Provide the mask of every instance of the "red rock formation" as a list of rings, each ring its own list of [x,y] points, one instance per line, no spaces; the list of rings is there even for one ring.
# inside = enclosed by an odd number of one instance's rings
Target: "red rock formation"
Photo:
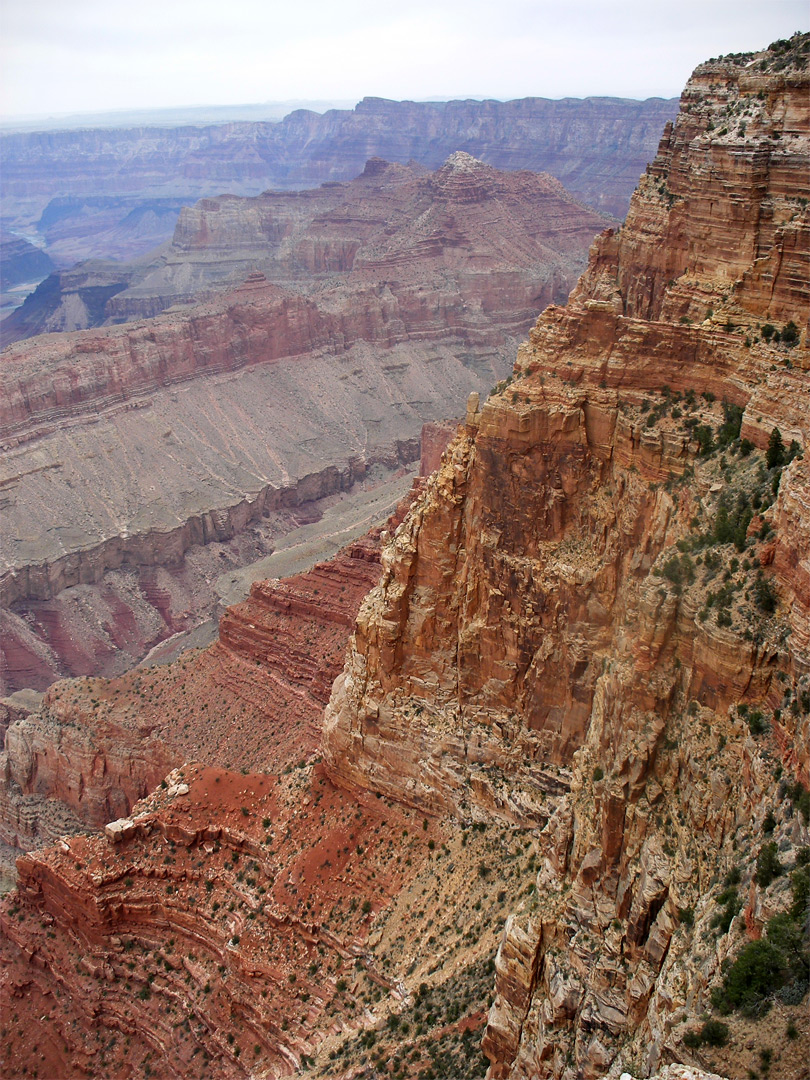
[[[353,183],[307,192],[205,200],[182,216],[173,249],[116,300],[152,312],[249,277],[239,288],[209,303],[132,325],[41,338],[9,347],[0,366],[0,434],[5,446],[0,482],[5,527],[0,538],[0,599],[15,611],[7,616],[9,685],[44,684],[46,673],[105,674],[121,639],[137,658],[168,633],[178,631],[193,604],[167,605],[168,615],[148,599],[127,612],[133,580],[103,582],[106,573],[130,566],[140,579],[145,567],[171,567],[182,580],[188,548],[239,537],[281,506],[345,489],[377,462],[395,466],[415,459],[421,423],[451,414],[470,390],[487,388],[503,371],[539,304],[567,295],[591,236],[605,219],[573,202],[555,179],[521,172],[504,174],[458,153],[436,174],[378,162]],[[77,584],[92,587],[84,606],[94,614],[74,651],[67,627],[78,628],[68,603],[33,609]],[[273,280],[249,272],[259,264]]]
[[[807,782],[810,759],[810,661],[805,587],[809,537],[806,393],[808,286],[775,277],[766,313],[778,322],[779,340],[761,322],[762,289],[746,292],[746,266],[731,283],[723,257],[696,243],[678,283],[660,282],[669,257],[655,247],[648,272],[632,261],[648,230],[667,236],[672,215],[701,216],[644,181],[626,229],[597,243],[588,273],[567,309],[549,308],[519,354],[513,377],[483,403],[471,394],[464,427],[383,551],[381,581],[361,605],[350,651],[327,708],[323,745],[325,773],[286,788],[264,778],[227,777],[251,802],[238,812],[211,794],[210,774],[189,768],[189,792],[178,774],[107,836],[83,839],[21,861],[21,897],[3,909],[8,985],[23,1029],[31,1007],[52,1016],[52,1060],[77,1076],[107,1065],[144,1070],[144,1056],[108,1043],[112,1029],[147,1032],[175,1072],[197,1076],[203,1069],[166,1027],[167,1001],[194,1015],[193,1037],[227,1075],[249,1075],[246,1047],[254,1040],[269,1067],[355,1079],[381,1059],[368,1052],[388,1024],[377,1011],[349,1021],[365,1031],[351,1054],[322,1038],[331,987],[292,1006],[281,986],[316,961],[303,942],[330,947],[317,917],[303,933],[304,912],[322,910],[319,892],[274,859],[316,832],[336,856],[355,840],[332,832],[358,821],[355,801],[387,809],[365,838],[385,836],[388,875],[381,877],[379,838],[367,864],[383,905],[370,935],[349,905],[350,952],[368,946],[376,973],[399,979],[405,1038],[434,1023],[435,964],[464,966],[464,942],[493,941],[508,903],[484,1045],[492,1080],[649,1075],[667,1062],[694,1055],[689,1040],[741,946],[793,902],[785,875],[766,885],[756,868],[765,835],[787,868],[800,867],[810,836],[795,781]],[[774,124],[797,124],[793,153],[805,155],[810,137],[806,35],[763,54],[718,62],[696,73],[732,90],[755,69]],[[803,1075],[810,1038],[804,1007],[793,990],[779,1001],[779,1025],[730,1016],[728,1047],[701,1051],[727,1077],[756,1066],[755,1047],[771,1049],[775,1075]],[[778,266],[783,230],[760,257],[747,241],[768,213],[781,220],[795,196],[719,154],[724,169],[710,229],[730,248],[731,222],[754,265]],[[242,885],[278,903],[279,889],[306,897],[283,929],[246,938],[261,986],[274,979],[287,1029],[274,1030],[259,999],[246,1000],[244,972],[227,951],[266,906]],[[265,601],[260,587],[226,637],[279,672],[293,654],[252,620]],[[420,821],[446,889],[430,893],[431,874],[409,875],[413,824]],[[149,983],[133,1003],[137,962],[122,993],[117,941],[132,939]],[[712,297],[715,311],[698,325],[667,307],[677,291]],[[235,930],[201,894],[204,879],[234,894]],[[662,142],[662,155],[704,155],[680,121]],[[313,611],[312,596],[285,589],[270,594],[282,616]],[[221,854],[234,843],[241,812],[252,881]],[[90,1005],[83,1016],[46,997],[59,979]],[[14,1066],[34,1065],[32,1043],[14,1031]],[[709,98],[703,119],[722,143],[720,104]],[[178,986],[173,939],[183,941],[188,979]],[[229,834],[207,835],[208,806],[214,804]],[[405,867],[391,860],[396,833],[409,844]],[[252,805],[275,828],[263,847]],[[78,964],[67,926],[88,956],[89,977]],[[456,1063],[434,1053],[431,1070],[454,1074]],[[396,1069],[421,1071],[409,1048]],[[295,823],[272,803],[281,789]],[[739,910],[719,896],[733,882]],[[780,1037],[788,1021],[796,1025],[796,1040]],[[752,221],[734,215],[758,202]],[[337,625],[330,598],[324,621]],[[741,132],[736,157],[748,160]]]
[[[289,762],[314,753],[318,744],[321,712],[342,662],[358,605],[379,576],[379,530],[341,552],[335,559],[287,580],[255,583],[248,601],[227,610],[221,621],[219,642],[170,666],[134,671],[113,681],[94,679],[56,684],[46,695],[40,709],[13,722],[6,731],[0,836],[6,843],[25,848],[52,841],[77,819],[95,827],[128,814],[133,804],[156,786],[168,770],[189,759],[236,768],[279,771]],[[43,807],[45,798],[56,801]]]
[[[446,421],[441,423],[426,424],[423,428],[421,442],[420,475],[427,478],[438,469],[443,454],[452,438],[456,434],[458,423],[451,421]]]
[[[810,128],[805,35],[783,65],[771,54],[704,65],[686,88],[679,117],[634,197],[624,229],[602,235],[567,308],[548,308],[519,352],[513,380],[479,408],[477,395],[468,404],[466,428],[383,555],[383,578],[361,608],[350,654],[326,712],[324,751],[331,777],[353,790],[369,787],[432,812],[543,824],[549,776],[570,781],[570,794],[545,826],[546,863],[537,881],[538,900],[515,915],[499,953],[496,998],[485,1042],[493,1079],[525,1077],[602,1076],[621,1061],[638,1061],[640,1070],[683,1052],[683,1023],[701,1012],[720,965],[678,928],[680,908],[711,918],[706,882],[734,857],[753,878],[759,837],[754,823],[773,807],[784,844],[807,843],[806,826],[778,801],[769,754],[806,782],[810,752],[805,704],[784,712],[783,690],[805,702],[810,667],[805,556],[810,540],[807,457],[797,458],[775,478],[763,459],[773,427],[805,449],[810,443],[805,404],[808,363],[808,155]],[[777,529],[775,555],[763,529],[730,545],[722,515],[769,507],[765,520]],[[750,702],[773,719],[766,747],[753,741],[742,718]],[[711,584],[722,567],[728,587],[719,603]],[[768,319],[780,330],[792,321],[783,343],[763,326]]]
[[[134,817],[108,826],[105,835],[66,838],[49,850],[19,859],[20,885],[18,903],[2,915],[5,961],[1,980],[10,1028],[4,1039],[5,1076],[34,1068],[62,1078],[98,1075],[100,1069],[118,1077],[203,1075],[210,1065],[222,1078],[250,1075],[257,1066],[275,1076],[291,1075],[338,1024],[350,1031],[370,991],[397,989],[367,943],[373,921],[430,855],[412,814],[369,796],[353,805],[347,818],[345,802],[317,768],[308,787],[309,770],[282,778],[235,773],[193,765],[171,774],[165,787],[134,808]],[[32,1040],[18,1021],[32,1007],[37,1008],[43,1037]],[[403,829],[411,835],[409,866],[390,860],[389,846],[402,843]],[[38,910],[38,928],[16,917],[20,908]],[[53,986],[54,971],[70,981],[66,995]]]
[[[623,218],[636,179],[653,153],[663,124],[675,115],[678,103],[654,98],[641,102],[604,98],[555,101],[533,98],[508,102],[470,101],[419,103],[366,98],[352,110],[332,109],[323,114],[298,109],[278,123],[242,121],[214,125],[19,133],[4,133],[1,141],[4,166],[4,215],[27,225],[40,218],[48,240],[73,260],[90,257],[129,258],[136,233],[156,226],[151,219],[180,196],[187,201],[220,191],[253,195],[270,187],[295,189],[354,178],[372,154],[403,164],[413,161],[434,170],[455,150],[464,150],[501,169],[549,171],[582,199],[603,211]]]

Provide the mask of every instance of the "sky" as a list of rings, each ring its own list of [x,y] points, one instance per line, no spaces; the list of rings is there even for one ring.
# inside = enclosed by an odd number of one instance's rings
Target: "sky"
[[[701,61],[723,53],[761,49],[776,39],[810,27],[808,0],[416,0],[396,4],[379,0],[105,0],[0,0],[0,118],[116,110],[312,99],[356,101],[367,95],[416,100],[472,97],[500,99],[602,95],[642,98],[678,96],[691,71]]]

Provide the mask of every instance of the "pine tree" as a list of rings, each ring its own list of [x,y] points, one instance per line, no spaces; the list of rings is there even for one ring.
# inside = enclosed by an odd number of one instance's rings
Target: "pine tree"
[[[785,458],[785,451],[782,439],[781,434],[778,428],[774,427],[770,435],[766,459],[768,468],[780,467],[784,464]]]

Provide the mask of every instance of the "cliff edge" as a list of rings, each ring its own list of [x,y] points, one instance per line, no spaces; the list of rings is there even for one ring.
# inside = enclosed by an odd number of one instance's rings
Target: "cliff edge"
[[[802,881],[807,839],[806,788],[810,750],[810,474],[807,455],[810,109],[806,34],[765,52],[708,62],[697,69],[634,197],[623,229],[602,234],[567,308],[548,307],[520,351],[512,376],[486,402],[470,397],[465,428],[383,555],[383,577],[361,607],[352,646],[326,712],[324,750],[331,778],[350,789],[371,788],[430,813],[543,829],[544,864],[507,926],[497,960],[497,993],[484,1042],[492,1078],[602,1076],[619,1064],[642,1075],[702,1044],[693,1021],[724,995],[723,972],[747,941],[769,934],[770,919],[785,908],[789,868]],[[782,853],[781,900],[759,869],[768,843]]]

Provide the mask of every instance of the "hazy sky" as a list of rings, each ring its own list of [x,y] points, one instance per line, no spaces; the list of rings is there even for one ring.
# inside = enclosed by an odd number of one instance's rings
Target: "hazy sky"
[[[757,49],[808,25],[808,0],[410,0],[398,4],[379,0],[79,0],[0,0],[0,115],[5,117],[114,109],[259,102],[300,98],[357,100],[366,95],[416,99],[470,96],[505,99],[527,96],[563,97],[603,94],[633,97],[677,96],[691,71],[700,61],[721,53]]]

